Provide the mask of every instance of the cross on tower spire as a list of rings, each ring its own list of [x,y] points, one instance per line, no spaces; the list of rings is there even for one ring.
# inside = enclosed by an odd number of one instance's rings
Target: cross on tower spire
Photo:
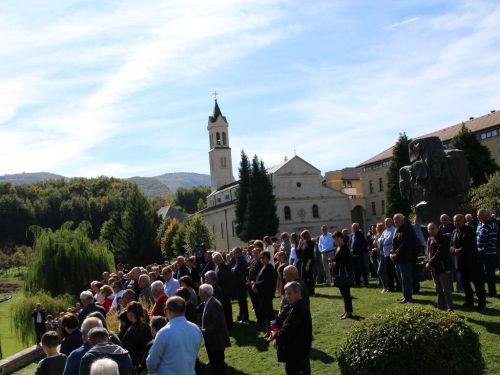
[[[217,97],[218,93],[216,91],[212,94],[215,96],[215,101],[217,101]]]

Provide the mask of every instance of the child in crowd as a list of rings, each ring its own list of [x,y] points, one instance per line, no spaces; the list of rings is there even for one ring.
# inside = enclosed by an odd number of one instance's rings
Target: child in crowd
[[[63,374],[67,358],[65,354],[58,353],[57,348],[59,341],[59,335],[54,331],[48,331],[43,335],[41,340],[42,348],[47,357],[41,360],[38,364],[36,372],[36,375],[61,375]]]
[[[48,315],[45,324],[45,330],[48,331],[56,331],[56,326],[54,322],[54,320],[52,315]]]

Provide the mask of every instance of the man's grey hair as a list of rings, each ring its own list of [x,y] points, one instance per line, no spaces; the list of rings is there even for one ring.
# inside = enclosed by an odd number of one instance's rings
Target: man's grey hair
[[[145,280],[146,280],[149,285],[150,283],[150,279],[148,275],[147,274],[143,274],[139,277],[138,281]]]
[[[91,329],[96,328],[103,328],[103,325],[100,319],[93,317],[87,317],[82,324],[81,328],[82,332],[88,333]]]
[[[179,256],[178,255],[177,260],[181,259],[181,260],[185,261],[185,257],[181,256]]]
[[[96,341],[105,342],[109,341],[109,333],[106,328],[100,327],[96,327],[91,329],[88,333],[88,336],[90,340]]]
[[[302,287],[299,282],[293,281],[288,283],[287,283],[284,288],[284,289],[288,289],[286,288],[291,287],[292,291],[295,293],[301,292],[301,294],[303,293],[302,288]]]
[[[404,219],[404,215],[400,213],[398,213],[394,215],[394,218]]]
[[[217,257],[221,257],[222,259],[222,255],[218,252],[214,252],[213,254],[212,252],[212,257],[213,259]]]
[[[215,271],[208,271],[207,273],[206,271],[205,278],[209,277],[207,278],[209,278],[215,282],[219,281],[218,280],[217,273],[216,275]]]
[[[213,287],[209,284],[202,284],[199,288],[200,295],[201,293],[205,293],[209,295],[209,296],[213,296]]]
[[[93,362],[90,369],[90,375],[119,375],[119,371],[118,364],[112,360],[108,358],[102,358]]]
[[[94,298],[92,293],[88,291],[83,291],[80,295],[80,299],[84,301],[92,300]]]
[[[473,218],[471,214],[466,214],[465,217],[466,219],[471,218],[472,219]]]
[[[151,289],[154,290],[161,292],[165,291],[164,290],[164,285],[161,281],[157,280],[159,281],[154,281],[151,285]]]

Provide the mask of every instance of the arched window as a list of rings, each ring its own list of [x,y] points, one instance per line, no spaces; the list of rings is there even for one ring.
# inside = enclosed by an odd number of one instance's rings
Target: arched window
[[[225,145],[227,144],[226,134],[224,131],[222,134],[222,144]]]
[[[216,134],[216,138],[217,146],[220,146],[221,144],[221,139],[220,134],[218,131]]]
[[[291,220],[291,213],[290,208],[289,206],[285,206],[284,209],[284,216],[285,220]]]
[[[312,208],[313,218],[319,218],[319,212],[318,207],[317,205],[313,205]]]

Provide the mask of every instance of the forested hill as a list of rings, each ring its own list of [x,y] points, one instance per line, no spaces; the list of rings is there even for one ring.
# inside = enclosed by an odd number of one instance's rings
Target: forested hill
[[[180,186],[188,188],[195,186],[210,186],[211,184],[210,175],[187,172],[177,172],[175,173],[168,173],[154,177],[157,179],[167,185],[171,190],[175,192]]]
[[[54,179],[58,180],[59,179],[67,179],[67,177],[47,172],[39,172],[37,173],[26,173],[12,174],[0,176],[0,182],[7,181],[13,184],[30,184],[35,183],[40,181],[44,181]]]
[[[170,190],[169,186],[160,181],[156,178],[152,177],[133,177],[126,180],[137,184],[138,188],[150,199],[157,197],[164,199],[168,196],[174,196],[174,192]]]

